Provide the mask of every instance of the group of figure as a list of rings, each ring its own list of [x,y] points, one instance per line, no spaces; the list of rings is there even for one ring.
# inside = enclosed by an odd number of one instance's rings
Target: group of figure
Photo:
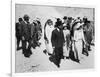
[[[33,20],[33,21],[31,24],[29,21],[30,17],[28,15],[24,15],[23,18],[19,18],[17,23],[16,24],[16,29],[15,27],[16,31],[17,45],[17,50],[18,50],[22,49],[22,53],[23,53],[25,57],[31,57],[29,56],[33,53],[32,52],[31,48],[35,49],[35,47],[40,46],[41,43],[39,41],[41,37],[42,30],[41,26],[41,22],[37,19],[38,20]],[[21,42],[21,47],[20,45]]]
[[[50,55],[50,61],[54,62],[57,66],[58,67],[60,67],[61,59],[71,59],[79,63],[80,63],[82,55],[85,54],[83,55],[89,56],[88,50],[89,51],[91,51],[91,45],[93,45],[92,41],[94,40],[94,34],[93,21],[89,21],[88,18],[85,17],[81,19],[82,18],[78,17],[75,19],[71,17],[64,16],[63,18],[63,22],[60,18],[56,18],[56,22],[54,22],[50,19],[47,20],[44,26],[44,32],[45,48],[44,53]],[[17,23],[16,24],[16,30],[17,46],[17,50],[18,50],[22,49],[22,53],[23,53],[25,57],[31,57],[29,56],[33,53],[32,52],[31,48],[35,49],[36,47],[41,45],[41,43],[39,41],[41,38],[43,32],[42,27],[40,20],[33,20],[33,21],[31,24],[29,21],[30,17],[28,15],[24,15],[23,18],[19,18]],[[20,47],[20,43],[21,41],[21,45]]]
[[[49,55],[50,55],[50,60],[56,64],[58,68],[59,66],[60,68],[61,59],[71,59],[79,63],[80,63],[82,56],[83,55],[89,56],[88,50],[89,51],[91,51],[91,45],[93,45],[92,41],[93,41],[94,34],[93,31],[94,33],[93,26],[93,22],[88,20],[85,16],[82,20],[80,17],[78,17],[75,19],[71,17],[64,16],[63,21],[59,18],[55,19],[57,20],[53,25],[53,21],[50,19],[49,18],[45,24],[44,29],[44,36],[46,48],[43,52]]]

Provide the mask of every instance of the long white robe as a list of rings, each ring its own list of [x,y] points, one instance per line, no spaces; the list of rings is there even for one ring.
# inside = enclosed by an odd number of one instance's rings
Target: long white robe
[[[53,25],[49,26],[50,25],[47,25],[45,30],[47,39],[48,39],[48,44],[46,41],[45,45],[46,43],[46,49],[48,53],[52,54],[53,52],[53,50],[51,42],[51,38],[52,32],[54,29]]]

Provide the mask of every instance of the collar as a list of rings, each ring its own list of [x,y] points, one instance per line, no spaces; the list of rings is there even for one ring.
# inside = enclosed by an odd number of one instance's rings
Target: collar
[[[60,31],[59,27],[58,29],[57,27],[58,33]]]
[[[26,20],[25,22],[24,20],[25,24],[27,24]]]

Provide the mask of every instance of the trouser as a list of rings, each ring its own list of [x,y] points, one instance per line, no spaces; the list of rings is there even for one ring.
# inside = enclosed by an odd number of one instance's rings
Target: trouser
[[[21,40],[21,36],[17,36],[16,39],[17,37],[17,48],[19,48],[19,45],[22,39]]]
[[[83,45],[82,42],[83,44],[82,40],[77,40],[79,41],[75,41],[74,44],[75,57],[75,58],[80,60],[82,56]]]
[[[22,40],[22,45],[23,53],[26,57],[28,54],[28,57],[31,53],[32,55],[31,48],[31,39],[27,40]]]
[[[34,34],[32,37],[32,45],[34,49],[37,45],[38,47],[38,35],[39,34],[35,33]]]
[[[55,57],[57,64],[60,64],[61,59],[63,56],[63,47],[55,47],[54,51],[55,55]]]

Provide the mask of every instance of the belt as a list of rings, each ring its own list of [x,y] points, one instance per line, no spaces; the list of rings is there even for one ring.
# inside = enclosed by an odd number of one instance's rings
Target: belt
[[[77,40],[72,40],[75,42],[81,41],[83,39],[79,39]]]

